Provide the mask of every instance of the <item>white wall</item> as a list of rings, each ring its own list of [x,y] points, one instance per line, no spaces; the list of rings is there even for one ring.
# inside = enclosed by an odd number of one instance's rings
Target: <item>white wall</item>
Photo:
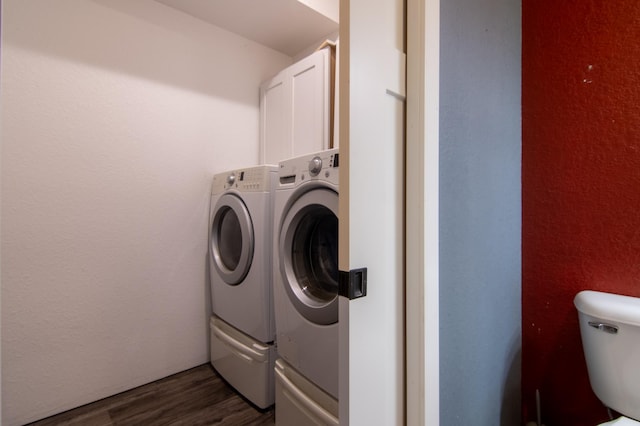
[[[256,163],[258,156],[258,84],[292,62],[288,57],[149,0],[4,0],[2,54],[2,217],[2,425],[9,426],[35,420],[206,362],[209,301],[206,265],[209,188],[211,173]]]

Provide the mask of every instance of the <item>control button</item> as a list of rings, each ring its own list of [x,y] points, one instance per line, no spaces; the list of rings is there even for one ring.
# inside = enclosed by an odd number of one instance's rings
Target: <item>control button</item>
[[[319,156],[315,156],[309,163],[308,169],[310,174],[310,175],[314,177],[318,175],[322,169],[322,160]]]

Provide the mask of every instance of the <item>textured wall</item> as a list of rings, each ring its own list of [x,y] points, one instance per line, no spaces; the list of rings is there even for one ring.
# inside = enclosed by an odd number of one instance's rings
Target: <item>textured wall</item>
[[[289,58],[152,1],[106,0],[4,0],[3,4],[2,77],[2,366],[3,426],[22,424],[208,361],[208,286],[206,274],[207,230],[210,178],[214,172],[255,163],[258,155],[258,83],[290,63]]]
[[[519,419],[520,386],[521,304],[521,256],[520,249],[521,201],[520,171],[521,161],[520,93],[521,81],[520,42],[520,3],[506,0],[454,0],[441,2],[440,125],[440,366],[441,402],[440,424],[449,426],[466,425],[516,425]]]
[[[581,289],[594,289],[640,297],[640,42],[640,3],[634,0],[607,2],[588,0],[558,2],[547,0],[524,0],[523,5],[523,397],[525,421],[535,418],[535,390],[540,389],[544,424],[565,426],[595,424],[609,418],[590,388],[572,299]]]

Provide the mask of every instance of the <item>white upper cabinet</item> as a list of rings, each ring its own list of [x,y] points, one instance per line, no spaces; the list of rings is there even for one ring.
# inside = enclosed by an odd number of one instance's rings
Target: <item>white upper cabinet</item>
[[[297,62],[262,84],[260,88],[260,110],[261,114],[260,131],[260,161],[269,164],[276,164],[281,160],[331,148],[330,114],[331,96],[331,57],[329,48],[324,48]]]

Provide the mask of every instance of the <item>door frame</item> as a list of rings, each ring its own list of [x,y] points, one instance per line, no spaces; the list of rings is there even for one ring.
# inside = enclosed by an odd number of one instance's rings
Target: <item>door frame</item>
[[[406,166],[406,223],[405,248],[406,258],[405,309],[406,425],[439,425],[439,191],[439,80],[440,0],[406,0],[407,16],[407,81]]]

